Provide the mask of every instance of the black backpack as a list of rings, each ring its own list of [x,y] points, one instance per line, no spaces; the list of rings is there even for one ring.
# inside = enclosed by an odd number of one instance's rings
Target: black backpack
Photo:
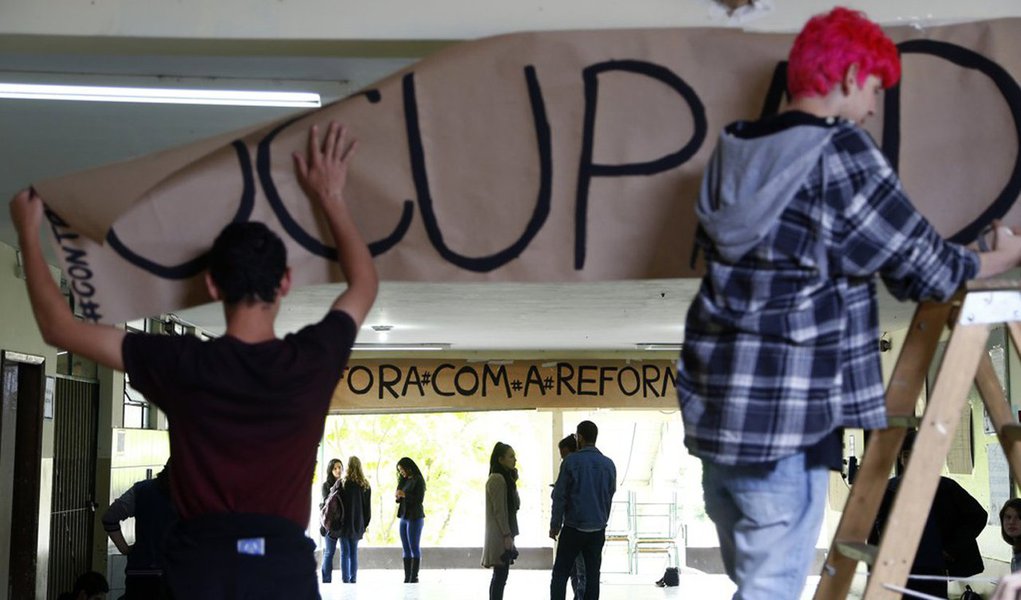
[[[675,567],[668,567],[665,571],[663,577],[655,583],[659,587],[675,587],[679,585],[679,569]]]
[[[339,479],[332,487],[321,508],[320,521],[321,529],[325,534],[329,534],[335,538],[339,537],[344,515],[343,490],[342,485]]]

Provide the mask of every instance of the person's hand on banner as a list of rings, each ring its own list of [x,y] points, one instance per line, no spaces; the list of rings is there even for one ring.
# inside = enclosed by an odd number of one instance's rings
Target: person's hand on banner
[[[1021,239],[1014,239],[1019,237],[1021,230],[1004,225],[997,220],[993,220],[992,229],[994,234],[993,241],[993,249],[997,249],[1004,248],[1005,243],[1007,247],[1016,246],[1021,248]]]
[[[348,285],[331,307],[335,310],[344,310],[359,327],[371,308],[378,291],[378,278],[370,252],[355,224],[350,214],[344,192],[349,166],[357,144],[356,139],[348,142],[346,128],[335,121],[331,121],[324,139],[320,143],[318,126],[312,126],[309,132],[306,154],[294,153],[296,177],[302,189],[309,198],[322,209],[337,247],[337,259]]]
[[[998,220],[994,220],[991,225],[992,241],[991,248],[987,245],[988,250],[982,250],[979,255],[981,260],[979,273],[976,275],[979,279],[991,277],[998,275],[1021,264],[1021,230],[1016,230],[1001,224]]]
[[[43,203],[41,198],[32,188],[27,188],[17,193],[10,202],[10,212],[12,221],[20,238],[24,240],[30,237],[37,237],[43,218]]]
[[[301,153],[294,153],[298,181],[304,191],[325,210],[329,211],[332,204],[343,202],[343,191],[346,181],[348,169],[358,140],[347,141],[347,128],[332,120],[324,138],[320,143],[318,126],[314,125],[309,134],[307,151],[304,157]]]
[[[1021,573],[1014,573],[1001,578],[990,600],[1021,600]]]
[[[62,291],[58,288],[44,259],[41,245],[40,230],[44,217],[44,204],[42,199],[31,187],[16,194],[10,202],[10,214],[18,233],[28,295],[42,339],[49,345],[90,359],[104,366],[123,371],[122,341],[125,334],[124,330],[114,327],[83,322],[75,317]]]

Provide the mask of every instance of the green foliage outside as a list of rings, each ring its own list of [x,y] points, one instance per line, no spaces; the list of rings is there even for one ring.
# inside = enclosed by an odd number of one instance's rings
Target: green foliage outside
[[[373,546],[400,546],[394,492],[397,483],[396,462],[403,456],[411,457],[422,469],[428,486],[425,501],[426,521],[422,536],[424,546],[477,547],[484,543],[484,490],[490,453],[497,440],[515,447],[520,475],[519,547],[549,546],[550,487],[560,463],[552,445],[582,420],[591,419],[600,426],[599,449],[616,463],[620,479],[616,509],[627,511],[628,490],[634,491],[637,503],[677,501],[677,515],[686,528],[692,546],[716,546],[715,530],[703,511],[700,461],[688,454],[683,445],[683,428],[676,413],[617,410],[607,411],[563,411],[564,431],[553,434],[551,413],[527,410],[456,413],[352,415],[327,418],[320,464],[317,468],[314,501],[317,505],[326,461],[335,457],[346,461],[351,454],[359,456],[373,491],[373,518],[362,544]],[[659,526],[656,520],[637,525],[645,530]],[[613,522],[623,522],[623,514]]]
[[[502,441],[515,447],[519,457],[522,531],[527,527],[534,543],[541,543],[542,495],[548,500],[548,476],[538,477],[549,472],[549,415],[528,411],[498,412],[330,416],[326,423],[321,464],[316,468],[315,503],[324,477],[325,462],[338,457],[346,463],[352,453],[361,459],[364,472],[372,487],[372,519],[363,543],[372,546],[400,546],[394,497],[397,480],[396,463],[403,455],[412,458],[423,472],[427,485],[425,501],[426,522],[423,532],[423,546],[478,546],[482,544],[484,525],[484,490],[490,454],[496,441]]]

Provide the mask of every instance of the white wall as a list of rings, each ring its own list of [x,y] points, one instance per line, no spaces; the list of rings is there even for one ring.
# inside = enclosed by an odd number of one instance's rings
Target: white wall
[[[1,0],[0,5],[0,34],[79,36],[124,36],[217,39],[271,38],[301,40],[426,40],[465,39],[515,31],[605,28],[713,26],[726,24],[726,18],[714,17],[709,0],[575,0],[520,0],[512,3],[477,0],[435,0],[431,2],[410,2],[402,0],[300,0],[251,2],[247,0],[174,0],[98,0],[90,3],[77,0]],[[987,0],[977,3],[943,0],[849,0],[842,4],[865,11],[875,19],[892,24],[907,20],[969,20],[1021,15],[1021,4],[1015,0]],[[808,15],[823,11],[831,5],[813,0],[772,0],[775,7],[761,18],[746,24],[755,29],[790,30],[799,28]]]

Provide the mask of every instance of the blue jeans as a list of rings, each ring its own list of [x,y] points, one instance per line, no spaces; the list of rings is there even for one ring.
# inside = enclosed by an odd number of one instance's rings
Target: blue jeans
[[[412,558],[421,559],[420,543],[422,530],[424,525],[424,518],[414,519],[407,519],[401,518],[399,524],[399,530],[401,539],[404,558]]]
[[[341,549],[341,561],[342,581],[346,583],[352,583],[356,581],[358,565],[358,546],[359,540],[355,538],[340,537]]]
[[[732,600],[778,600],[799,598],[813,559],[822,521],[828,484],[828,470],[823,466],[807,468],[803,452],[769,464],[745,465],[723,465],[703,459],[703,491],[707,514],[714,522],[719,538],[722,557],[727,574],[738,588]]]
[[[333,561],[337,546],[337,539],[325,534],[324,539],[324,546],[321,571],[322,571],[322,583],[331,583],[332,579]]]

